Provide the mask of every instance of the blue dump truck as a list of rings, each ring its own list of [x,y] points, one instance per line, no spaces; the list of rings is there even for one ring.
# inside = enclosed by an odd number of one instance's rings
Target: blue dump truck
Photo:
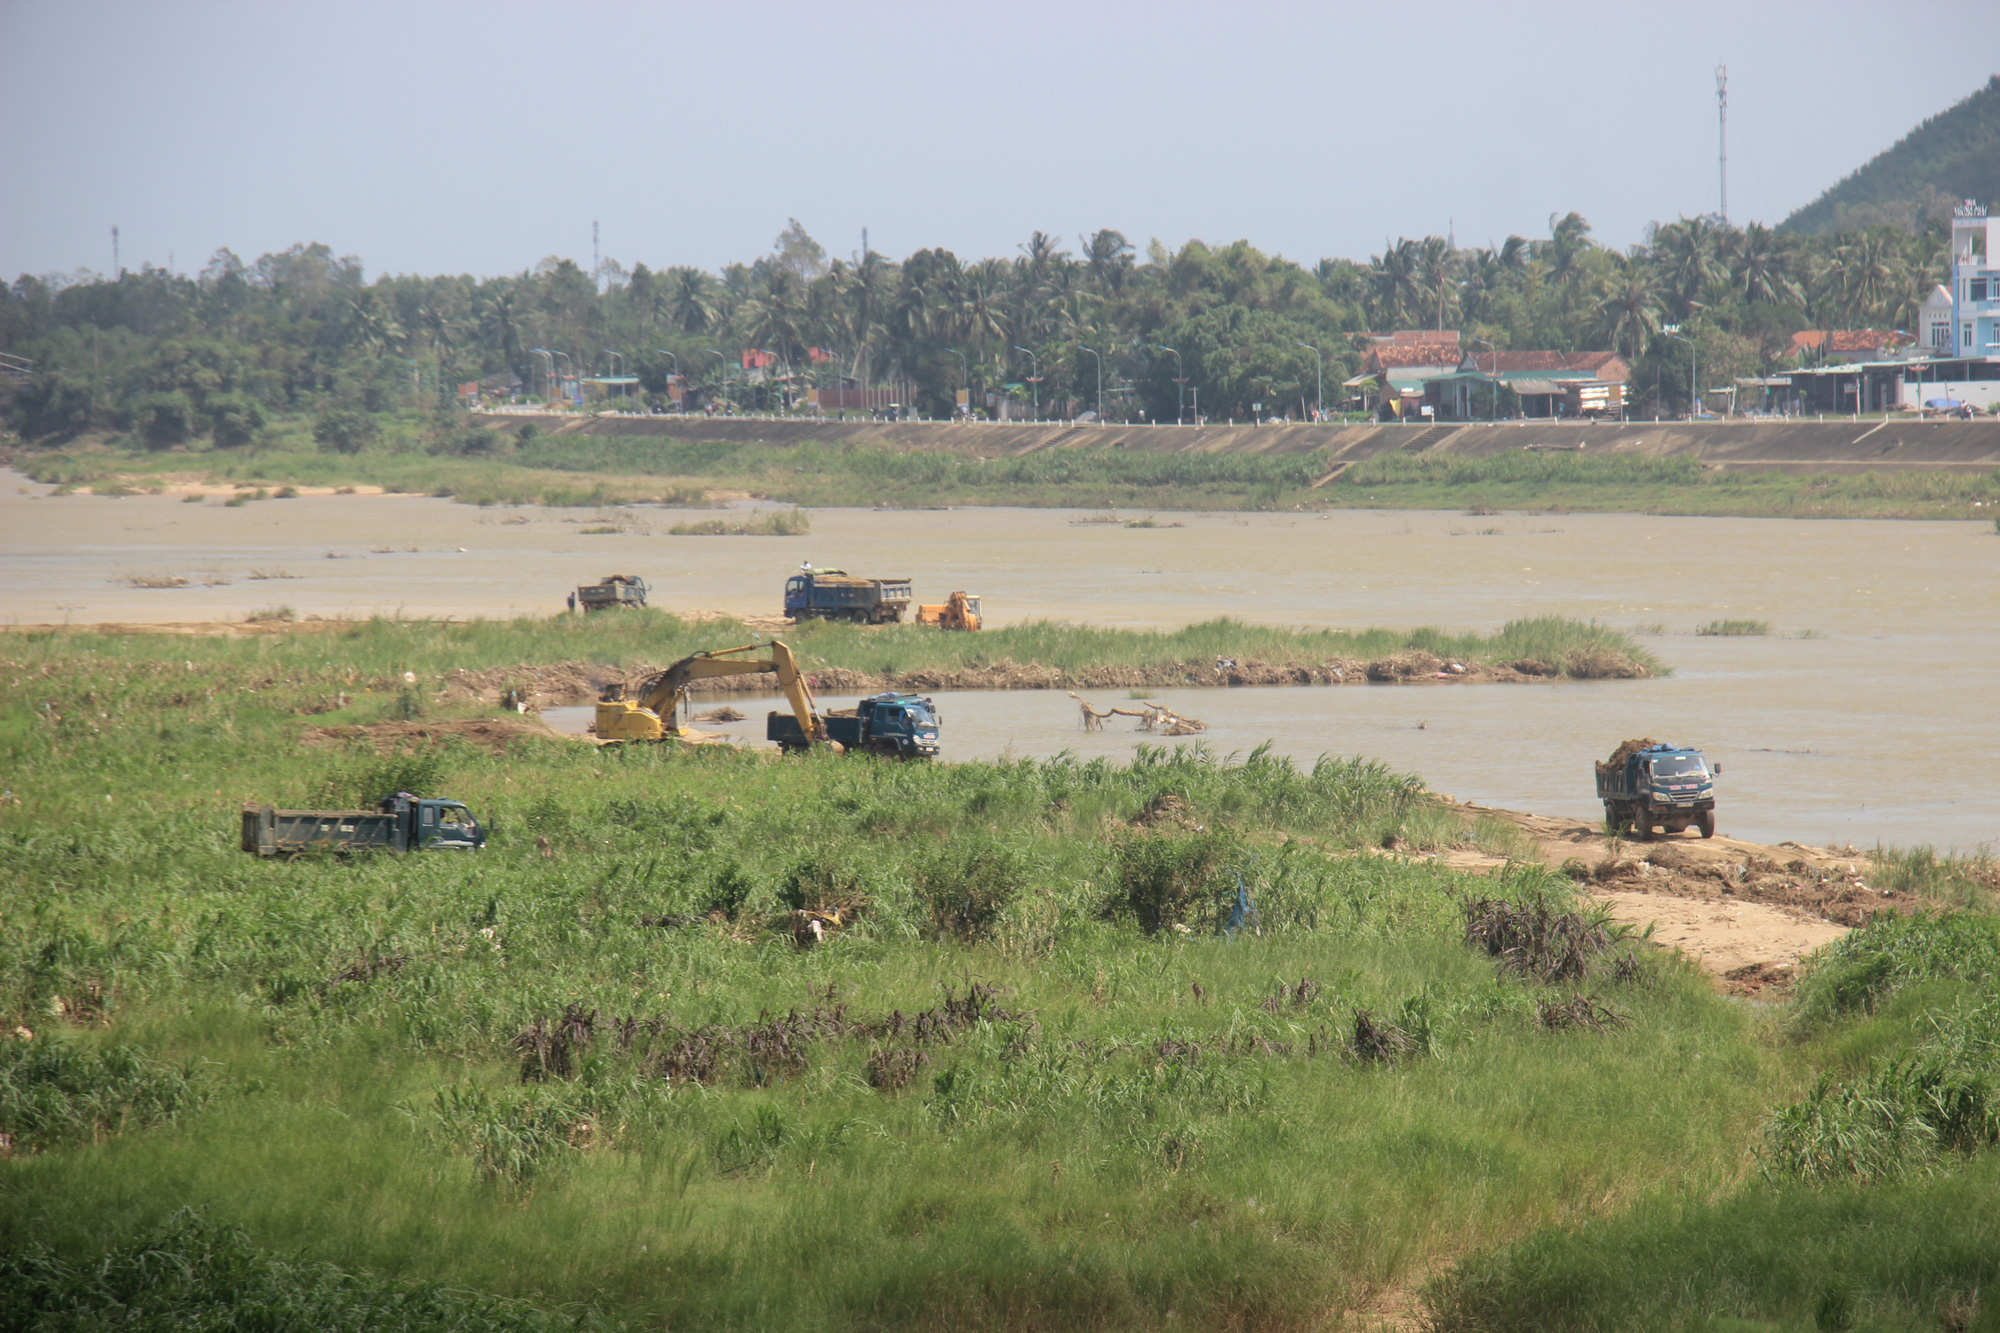
[[[485,846],[486,832],[463,803],[451,800],[418,798],[406,792],[384,798],[376,810],[288,810],[269,805],[244,807],[241,812],[241,850],[265,856],[292,856],[311,851],[348,851],[376,849],[400,852],[443,850],[475,851]]]
[[[833,710],[821,718],[828,740],[842,745],[848,754],[873,753],[902,758],[929,758],[938,755],[940,719],[930,698],[908,694],[884,693],[861,700],[854,709]],[[808,749],[811,743],[794,713],[771,711],[767,718],[767,738],[789,753]]]
[[[784,616],[800,623],[808,619],[848,620],[866,624],[898,623],[913,602],[909,578],[862,578],[837,569],[805,570],[789,578],[785,586],[783,609]]]
[[[1596,783],[1608,825],[1619,833],[1629,828],[1632,836],[1642,841],[1650,839],[1655,826],[1673,835],[1695,825],[1703,838],[1713,837],[1715,829],[1713,775],[1719,773],[1719,766],[1712,768],[1700,752],[1647,739],[1625,741],[1607,761],[1596,763]]]

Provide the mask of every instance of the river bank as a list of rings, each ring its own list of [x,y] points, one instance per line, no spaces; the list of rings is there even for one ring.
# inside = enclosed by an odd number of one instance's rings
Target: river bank
[[[376,449],[348,455],[319,453],[301,431],[278,432],[266,446],[240,450],[152,451],[105,439],[10,454],[14,467],[65,492],[263,498],[280,492],[385,491],[447,497],[474,504],[705,506],[753,498],[793,505],[926,507],[982,505],[1170,510],[1489,509],[1790,517],[1979,518],[2000,504],[2000,423],[1908,420],[1680,423],[1550,422],[1172,427],[1001,423],[960,424],[486,414],[471,428],[424,448]]]

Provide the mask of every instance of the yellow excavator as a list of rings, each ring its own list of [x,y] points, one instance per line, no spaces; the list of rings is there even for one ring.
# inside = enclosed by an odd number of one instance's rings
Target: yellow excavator
[[[788,645],[775,641],[694,654],[677,662],[645,683],[637,700],[622,698],[622,687],[613,687],[597,704],[593,731],[600,741],[658,741],[683,734],[678,719],[692,681],[755,674],[773,675],[790,705],[800,734],[811,742],[825,743],[827,734],[810,689]],[[769,650],[767,659],[740,656]]]

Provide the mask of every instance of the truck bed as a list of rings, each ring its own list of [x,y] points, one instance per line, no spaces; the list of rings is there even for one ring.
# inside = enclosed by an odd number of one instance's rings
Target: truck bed
[[[242,850],[268,856],[327,848],[396,847],[399,815],[366,810],[289,810],[267,805],[242,809]]]

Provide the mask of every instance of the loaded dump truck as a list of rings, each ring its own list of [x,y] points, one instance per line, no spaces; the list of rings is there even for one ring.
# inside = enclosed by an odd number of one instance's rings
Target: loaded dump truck
[[[927,697],[889,692],[861,700],[854,709],[832,710],[818,719],[824,728],[824,739],[841,745],[848,754],[873,753],[906,759],[935,757],[939,751],[939,719],[932,701]],[[788,752],[804,751],[813,743],[795,715],[773,710],[768,716],[766,737]]]
[[[583,610],[590,612],[621,608],[643,608],[646,604],[648,586],[642,578],[615,574],[605,577],[597,584],[580,586],[576,592],[576,600]]]
[[[268,805],[243,807],[241,814],[241,848],[262,856],[295,855],[318,850],[344,851],[374,849],[402,852],[439,850],[476,851],[485,845],[486,832],[464,804],[455,800],[418,798],[407,792],[384,798],[376,810],[290,810]]]
[[[1656,826],[1673,835],[1695,825],[1705,839],[1713,836],[1715,830],[1713,770],[1700,752],[1648,739],[1626,741],[1606,761],[1595,764],[1597,792],[1604,805],[1607,823],[1615,832],[1630,828],[1632,836],[1641,841],[1650,839]]]
[[[797,622],[812,619],[848,620],[866,624],[898,623],[913,600],[909,578],[862,578],[837,569],[807,570],[789,578],[784,591],[783,615]]]

